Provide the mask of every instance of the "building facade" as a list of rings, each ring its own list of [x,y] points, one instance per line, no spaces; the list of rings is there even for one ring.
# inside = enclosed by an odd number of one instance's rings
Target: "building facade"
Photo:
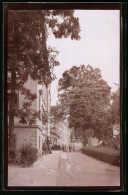
[[[60,145],[62,147],[63,145],[68,147],[70,143],[70,136],[71,132],[69,128],[68,129],[68,124],[64,121],[59,121],[55,123],[54,126],[54,127],[52,131],[54,132],[52,136],[51,135],[52,145]]]
[[[40,85],[37,80],[34,80],[29,77],[27,81],[25,82],[24,86],[25,88],[30,90],[32,94],[33,93],[36,94],[37,98],[36,99],[32,101],[31,110],[32,108],[35,112],[39,112],[39,118],[37,118],[35,124],[33,124],[29,125],[28,123],[24,124],[20,123],[18,118],[15,118],[14,122],[15,126],[14,129],[15,143],[15,147],[16,149],[20,148],[23,144],[31,143],[33,147],[37,148],[38,152],[38,156],[42,154],[42,144],[45,140],[46,136],[49,136],[50,134],[50,122],[49,118],[50,108],[51,99],[50,88],[50,83],[47,87],[44,85]],[[17,109],[21,109],[24,102],[26,102],[25,96],[19,92],[17,92],[16,103]],[[43,119],[46,119],[47,117],[47,122],[43,121]]]

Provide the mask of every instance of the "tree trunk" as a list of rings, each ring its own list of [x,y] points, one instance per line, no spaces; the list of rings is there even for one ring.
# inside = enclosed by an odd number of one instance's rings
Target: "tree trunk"
[[[15,68],[12,66],[13,67],[11,71],[11,88],[10,99],[9,114],[9,149],[15,150],[13,149],[15,149],[14,146],[15,148],[14,143],[14,124],[15,108],[15,85],[16,79]]]
[[[13,149],[15,149],[14,146],[15,148],[14,143],[14,113],[13,112],[11,113],[10,111],[9,116],[9,149],[15,150]]]
[[[47,40],[46,35],[47,37],[46,33],[46,29],[45,18],[45,12],[46,11],[42,12],[42,19],[41,17],[42,24],[41,22],[42,28],[42,40],[43,54],[43,58],[45,62],[45,64],[46,62],[48,66],[48,57],[47,53],[48,55],[47,50],[47,46],[46,42]]]
[[[47,73],[49,69],[48,52],[47,47],[46,41],[47,43],[47,34],[46,23],[45,19],[46,21],[45,16],[45,11],[43,11],[41,17],[41,19],[42,23],[41,21],[42,36],[42,46],[43,52],[42,50],[43,54],[43,58],[46,71]],[[45,79],[44,79],[46,86],[48,83],[48,81],[46,77],[47,75],[44,76]]]
[[[15,150],[14,141],[14,124],[15,108],[15,99],[16,83],[16,57],[17,43],[15,39],[17,30],[17,26],[15,22],[15,18],[16,16],[13,12],[13,18],[12,27],[9,31],[8,34],[8,66],[10,70],[9,70],[8,74],[10,74],[11,78],[10,84],[10,88],[8,85],[8,92],[10,92],[10,104],[8,109],[9,115],[9,149]],[[12,58],[9,57],[11,55]],[[11,36],[11,40],[10,38]]]

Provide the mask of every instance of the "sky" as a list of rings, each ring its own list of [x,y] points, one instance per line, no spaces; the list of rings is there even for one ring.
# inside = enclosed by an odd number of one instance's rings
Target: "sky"
[[[69,69],[73,66],[80,66],[81,64],[88,65],[90,64],[92,67],[101,69],[102,78],[105,80],[112,89],[111,90],[112,92],[117,89],[114,83],[118,83],[119,85],[120,79],[120,40],[120,14],[119,10],[75,10],[74,16],[79,18],[79,21],[81,30],[80,34],[81,38],[79,41],[75,40],[71,40],[70,38],[64,39],[66,38],[60,39],[55,39],[51,33],[48,39],[47,45],[56,48],[59,52],[57,59],[60,63],[60,66],[54,68],[54,72],[56,75],[57,79],[51,83],[51,105],[56,105],[57,97],[58,80],[61,78],[64,71]]]

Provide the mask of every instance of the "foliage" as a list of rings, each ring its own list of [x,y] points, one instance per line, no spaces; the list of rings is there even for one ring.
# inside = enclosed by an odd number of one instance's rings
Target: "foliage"
[[[23,164],[25,166],[29,166],[34,162],[36,161],[37,157],[37,149],[33,148],[31,144],[25,144],[27,145],[22,145],[20,149],[19,150],[19,151],[21,155],[21,164]]]
[[[103,144],[108,147],[108,146],[117,150],[120,150],[120,90],[119,85],[116,84],[117,88],[118,87],[116,91],[112,93],[110,98],[111,102],[109,106],[109,108],[107,112],[108,114],[107,113],[107,118],[109,126],[109,130],[113,132],[114,134],[114,129],[119,132],[118,133],[118,134],[114,136],[114,135],[110,137],[111,136],[105,138]]]
[[[112,125],[119,124],[120,122],[120,89],[118,85],[118,89],[114,92],[112,94],[111,98],[112,102],[110,108],[110,119],[109,119]]]
[[[69,38],[78,40],[80,39],[79,32],[80,32],[79,19],[74,17],[74,10],[49,10],[45,11],[47,12],[46,14],[48,17],[47,23],[49,27],[52,31],[54,35],[56,38],[60,38],[65,37],[63,38],[71,37]]]
[[[109,163],[113,165],[115,165],[119,166],[120,164],[120,155],[119,151],[117,151],[111,148],[103,147],[100,148],[96,147],[87,147],[87,146],[81,149],[81,150],[83,153],[98,159],[99,160]]]
[[[113,148],[116,150],[120,150],[120,133],[117,135],[116,136],[113,141]]]
[[[14,117],[15,115],[21,119],[20,122],[22,123],[26,123],[26,119],[30,124],[35,123],[35,118],[39,117],[37,113],[30,109],[31,102],[28,102],[27,105],[23,105],[23,108],[18,112],[15,108],[15,95],[17,90],[26,95],[27,99],[33,101],[32,98],[35,94],[31,95],[28,90],[25,91],[23,87],[29,76],[33,79],[38,81],[39,84],[44,84],[47,86],[51,81],[55,79],[53,72],[54,67],[59,65],[59,63],[56,59],[58,52],[51,47],[47,48],[48,29],[51,29],[53,33],[56,38],[69,37],[78,40],[80,31],[78,19],[73,16],[74,10],[9,10],[8,13],[8,66],[7,64],[8,72],[8,88],[10,95],[9,118],[9,131],[10,147],[14,149],[13,137],[14,129]],[[62,22],[59,21],[61,17]]]
[[[14,150],[9,150],[8,161],[9,163],[13,163],[27,167],[28,166],[30,166],[36,161],[37,157],[37,149],[33,148],[31,144],[24,144],[26,145],[22,145],[18,150],[12,151]]]
[[[75,133],[76,137],[80,137],[80,136],[84,138],[85,131],[90,128],[94,130],[94,135],[99,138],[102,139],[104,135],[105,136],[109,134],[110,134],[111,130],[108,129],[107,111],[109,107],[110,99],[110,89],[112,89],[108,86],[107,82],[102,79],[101,73],[100,69],[95,68],[95,69],[91,66],[90,65],[86,66],[82,65],[78,67],[74,66],[71,69],[64,72],[62,77],[59,81],[59,104],[61,107],[61,111],[63,115],[63,117],[68,118],[70,128],[73,128]]]
[[[9,148],[8,155],[8,162],[10,163],[14,163],[15,161],[16,156],[16,152],[14,150],[10,149]]]
[[[24,82],[27,80],[29,73],[33,79],[38,79],[40,83],[46,83],[49,79],[49,83],[56,75],[52,76],[53,72],[53,68],[60,64],[56,59],[58,52],[54,49],[50,47],[48,49],[46,44],[48,33],[48,29],[51,29],[53,33],[56,38],[69,37],[70,35],[72,39],[80,39],[79,35],[80,29],[79,24],[79,20],[73,16],[74,11],[72,10],[32,10],[19,10],[9,10],[8,25],[8,70],[11,74],[12,68],[16,75],[16,79],[15,83],[17,88],[19,89],[19,86],[23,86]],[[12,77],[10,73],[7,78]],[[62,22],[60,22],[60,17],[61,19]]]
[[[31,93],[30,89],[26,89],[25,87],[22,87],[22,92],[20,93],[24,95],[24,99],[27,99],[27,101],[23,103],[22,107],[21,109],[17,109],[15,112],[15,116],[21,120],[18,121],[20,122],[18,123],[27,124],[28,121],[29,125],[31,125],[36,123],[36,119],[39,118],[40,113],[38,110],[37,112],[31,108],[32,103],[37,97],[37,95],[32,93]]]
[[[52,137],[52,135],[56,137],[56,138],[60,138],[60,137],[56,131],[55,127],[51,127],[50,133],[51,135]]]
[[[104,140],[103,144],[105,147],[109,147],[119,151],[120,149],[120,133],[114,137],[110,138],[108,138],[105,140]]]
[[[90,128],[88,129],[84,132],[84,144],[85,146],[88,142],[88,138],[90,137],[93,137],[94,133],[94,132],[95,131]]]
[[[57,122],[63,118],[63,114],[61,109],[63,108],[61,106],[57,104],[56,106],[52,106],[50,112],[51,123],[55,124]]]
[[[55,60],[57,52],[53,49],[51,48],[47,49],[46,44],[46,26],[44,19],[45,21],[45,13],[41,11],[26,11],[24,10],[20,11],[13,10],[9,11],[8,31],[9,31],[8,37],[9,43],[8,42],[9,53],[8,58],[9,62],[8,65],[8,69],[10,72],[13,67],[16,73],[16,84],[22,86],[27,79],[29,73],[33,79],[38,79],[40,83],[41,82],[46,82],[46,79],[50,81],[52,79],[51,74],[51,70],[54,66],[59,65],[59,62]],[[51,62],[49,66],[48,60],[50,60],[51,58],[52,64]]]

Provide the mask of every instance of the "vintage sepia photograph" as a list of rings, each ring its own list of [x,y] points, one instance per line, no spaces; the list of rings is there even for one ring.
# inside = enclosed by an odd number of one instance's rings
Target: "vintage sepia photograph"
[[[121,96],[120,92],[121,84],[121,57],[120,53],[121,39],[121,13],[120,4],[107,4],[108,6],[103,5],[97,9],[88,3],[87,9],[85,4],[80,6],[73,5],[68,7],[67,3],[61,6],[46,4],[28,3],[4,3],[4,21],[5,67],[6,77],[5,75],[7,104],[6,106],[7,114],[5,133],[5,137],[7,160],[7,167],[5,166],[6,188],[10,189],[30,187],[38,187],[48,189],[51,187],[79,187],[97,187],[97,189],[104,187],[109,190],[113,189],[117,190],[121,188],[122,179],[121,134]]]

